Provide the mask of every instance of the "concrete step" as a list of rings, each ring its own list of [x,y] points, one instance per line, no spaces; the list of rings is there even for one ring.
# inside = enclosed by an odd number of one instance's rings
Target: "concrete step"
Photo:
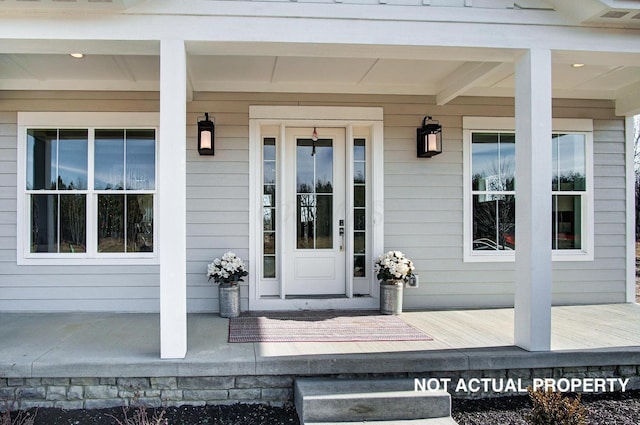
[[[345,379],[301,378],[295,380],[294,391],[295,405],[302,424],[360,423],[364,422],[378,424],[409,424],[413,425],[432,424],[436,425],[456,423],[450,420],[451,408],[451,397],[446,391],[434,391],[422,392],[414,391],[414,379],[387,379],[371,380],[367,379],[357,380]],[[442,419],[442,422],[415,422],[427,419]]]

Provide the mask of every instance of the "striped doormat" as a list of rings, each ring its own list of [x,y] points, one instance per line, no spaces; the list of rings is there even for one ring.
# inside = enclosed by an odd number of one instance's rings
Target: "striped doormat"
[[[356,342],[379,341],[430,341],[432,338],[403,321],[400,317],[367,312],[323,311],[299,312],[244,314],[240,317],[229,319],[229,343],[264,342]]]

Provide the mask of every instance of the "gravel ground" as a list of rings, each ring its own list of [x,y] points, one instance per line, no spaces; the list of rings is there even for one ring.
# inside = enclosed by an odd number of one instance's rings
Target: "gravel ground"
[[[165,417],[168,425],[299,425],[297,414],[291,405],[283,408],[260,405],[237,404],[229,406],[209,406],[199,407],[185,406],[165,409]],[[525,416],[532,408],[527,396],[521,397],[506,397],[493,399],[453,400],[453,417],[461,425],[526,425]],[[583,397],[582,405],[586,407],[587,425],[640,425],[640,391],[631,391],[624,393],[610,393],[602,395],[588,395]],[[46,409],[38,409],[34,425],[119,425],[115,418],[124,423],[122,409],[84,410],[76,410]],[[128,417],[132,417],[135,411],[130,411]],[[149,421],[148,425],[156,425],[156,422]],[[141,425],[139,421],[130,424]]]
[[[527,425],[525,415],[531,412],[531,404],[527,395],[519,397],[508,397],[485,400],[453,400],[453,418],[461,425],[487,425],[491,424],[510,425]],[[583,395],[581,404],[586,408],[586,425],[640,425],[640,391],[630,391],[625,393],[609,393],[601,395]]]

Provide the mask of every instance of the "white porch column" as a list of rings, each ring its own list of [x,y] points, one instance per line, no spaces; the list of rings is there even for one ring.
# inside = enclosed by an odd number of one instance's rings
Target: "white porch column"
[[[636,210],[635,193],[635,119],[633,113],[640,114],[640,108],[627,114],[625,122],[625,151],[626,195],[626,301],[628,303],[636,303],[636,258],[635,254],[636,234],[636,221],[635,212]]]
[[[184,358],[187,350],[186,272],[186,56],[184,40],[162,40],[160,52],[160,133],[158,161],[158,184],[160,279],[160,326],[161,358]]]
[[[515,345],[530,351],[550,351],[551,327],[552,257],[551,242],[551,189],[552,159],[551,136],[552,130],[551,87],[551,51],[546,49],[532,49],[523,54],[516,63],[515,85],[516,147],[516,272],[515,305]]]

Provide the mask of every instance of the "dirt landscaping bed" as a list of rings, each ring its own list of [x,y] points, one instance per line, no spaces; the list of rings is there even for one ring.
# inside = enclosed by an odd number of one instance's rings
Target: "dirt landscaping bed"
[[[300,425],[294,406],[276,407],[257,404],[236,404],[234,405],[196,407],[192,406],[171,407],[154,412],[165,412],[163,417],[167,420],[166,425]],[[531,410],[531,404],[527,396],[487,399],[453,400],[453,418],[461,425],[486,425],[490,424],[511,425],[527,425],[525,417]],[[587,425],[640,425],[640,390],[623,393],[610,393],[598,395],[585,395],[581,401],[586,410]],[[122,408],[94,410],[67,410],[48,408],[42,408],[37,411],[34,425],[119,425],[119,421],[125,425]],[[129,419],[135,415],[135,409],[130,409],[128,415]],[[165,423],[149,421],[149,424],[165,425]],[[148,409],[149,419],[153,416],[153,409]],[[130,422],[131,425],[138,425],[142,422]]]

